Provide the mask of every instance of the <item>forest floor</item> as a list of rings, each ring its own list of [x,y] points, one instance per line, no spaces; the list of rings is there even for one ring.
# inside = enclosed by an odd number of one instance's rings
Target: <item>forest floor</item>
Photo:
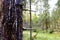
[[[32,32],[32,39],[35,40],[60,40],[60,33],[45,33],[39,32],[35,38],[34,39],[34,34],[35,36],[36,32]],[[28,31],[24,31],[23,34],[23,40],[29,40],[30,36],[30,32]]]

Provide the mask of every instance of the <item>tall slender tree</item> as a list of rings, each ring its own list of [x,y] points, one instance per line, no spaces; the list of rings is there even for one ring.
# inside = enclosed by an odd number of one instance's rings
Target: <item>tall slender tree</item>
[[[48,28],[48,23],[49,23],[48,19],[49,15],[49,9],[48,11],[49,7],[48,1],[50,0],[43,0],[44,2],[44,9],[45,19],[43,20],[45,20],[46,32]]]

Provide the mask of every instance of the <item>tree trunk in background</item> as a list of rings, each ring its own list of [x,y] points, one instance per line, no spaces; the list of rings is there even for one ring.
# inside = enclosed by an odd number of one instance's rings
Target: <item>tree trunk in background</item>
[[[45,20],[46,32],[48,32],[48,24],[49,26],[48,21],[49,10],[48,12],[49,9],[49,6],[48,1],[50,0],[44,0],[44,4],[43,7],[45,8],[44,12],[45,16]]]

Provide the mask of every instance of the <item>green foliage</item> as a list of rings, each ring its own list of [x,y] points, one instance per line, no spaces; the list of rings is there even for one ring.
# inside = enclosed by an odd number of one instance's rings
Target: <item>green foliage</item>
[[[57,4],[56,4],[59,8],[60,6],[60,0],[58,0]]]
[[[32,21],[34,25],[35,23],[35,26],[38,22],[38,16],[37,18],[36,14],[32,14]]]

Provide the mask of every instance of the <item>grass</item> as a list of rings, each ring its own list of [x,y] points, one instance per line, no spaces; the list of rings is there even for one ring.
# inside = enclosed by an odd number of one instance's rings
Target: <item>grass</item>
[[[34,40],[60,40],[60,33],[55,33],[49,34],[51,33],[45,33],[39,32],[36,38],[33,39]],[[28,31],[24,31],[23,34],[23,40],[29,40],[30,34],[29,36],[30,32]],[[32,38],[33,38],[33,37],[36,33],[37,32],[32,32]]]

